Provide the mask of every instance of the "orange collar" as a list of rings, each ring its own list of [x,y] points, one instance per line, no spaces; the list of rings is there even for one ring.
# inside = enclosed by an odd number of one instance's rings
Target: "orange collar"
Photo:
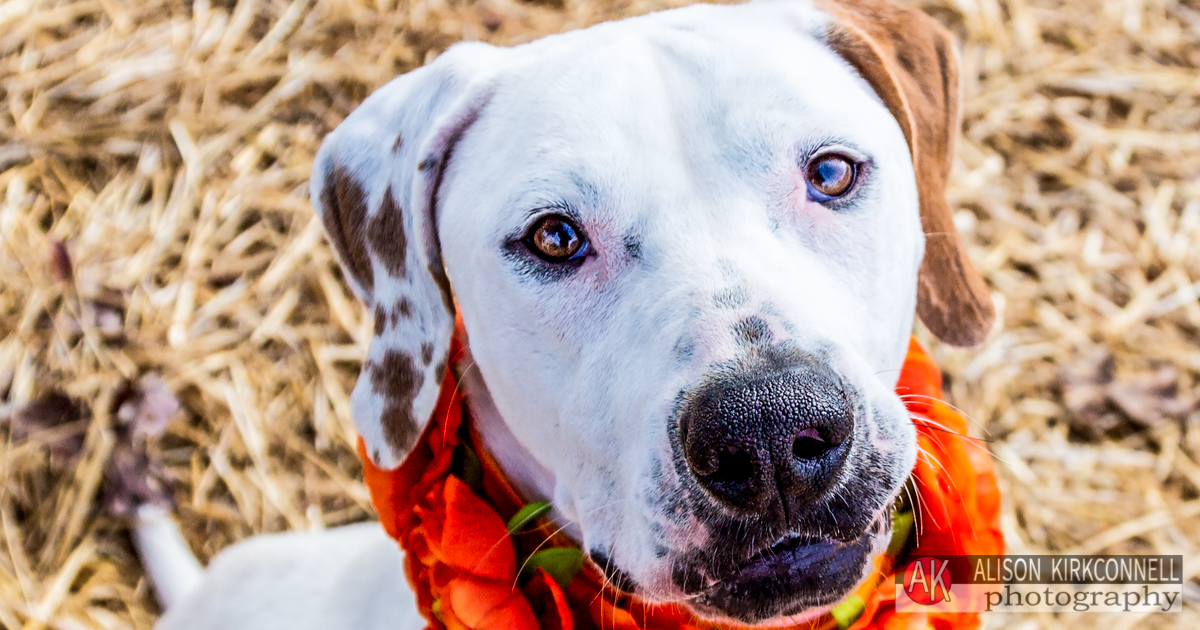
[[[392,472],[374,467],[358,440],[366,484],[385,531],[405,550],[406,572],[421,611],[433,630],[700,630],[714,627],[678,606],[647,603],[611,588],[573,542],[559,533],[543,515],[548,509],[542,504],[526,505],[482,445],[466,412],[456,377],[447,373],[433,417],[404,463]],[[896,389],[915,421],[920,455],[911,475],[921,503],[916,539],[907,556],[1002,554],[1004,545],[999,523],[1000,497],[989,454],[966,443],[966,418],[942,401],[941,372],[913,338]],[[901,536],[876,562],[873,574],[831,612],[796,628],[810,630],[849,628],[856,630],[974,629],[979,626],[978,614],[932,612],[904,614],[894,612],[894,558],[910,542]],[[456,334],[451,356],[459,357],[461,335]],[[911,512],[896,518],[911,523]]]

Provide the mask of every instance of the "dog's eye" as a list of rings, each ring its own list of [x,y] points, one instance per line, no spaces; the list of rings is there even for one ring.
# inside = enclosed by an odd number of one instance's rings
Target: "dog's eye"
[[[809,163],[806,169],[806,176],[808,187],[812,197],[816,201],[825,201],[843,196],[853,187],[856,177],[856,164],[849,158],[840,154],[826,154],[816,158]]]
[[[552,215],[543,218],[533,225],[523,241],[532,253],[549,262],[564,262],[578,257],[584,253],[586,241],[581,229],[570,220],[558,215]]]

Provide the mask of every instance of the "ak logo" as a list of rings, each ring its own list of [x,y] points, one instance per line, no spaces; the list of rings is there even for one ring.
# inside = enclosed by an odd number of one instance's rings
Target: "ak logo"
[[[930,605],[951,601],[951,592],[952,582],[948,559],[939,559],[927,557],[922,557],[911,563],[905,570],[903,588],[908,597],[918,604]]]

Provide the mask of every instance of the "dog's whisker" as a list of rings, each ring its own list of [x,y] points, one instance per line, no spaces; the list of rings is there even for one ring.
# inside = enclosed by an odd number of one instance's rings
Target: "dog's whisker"
[[[913,507],[915,527],[913,531],[919,545],[920,536],[922,531],[921,514],[921,505],[913,496],[913,487],[915,480],[910,476],[909,481],[903,485],[903,490],[907,496],[909,505]]]
[[[837,523],[837,518],[836,514],[832,510],[831,505],[832,501],[825,503],[825,507],[826,511],[830,514],[833,524],[836,525]],[[833,495],[833,499],[836,500],[839,492],[840,488],[834,491]]]
[[[921,427],[930,429],[938,432],[952,435],[956,437],[961,438],[970,442],[987,443],[992,443],[996,440],[980,438],[957,432],[942,425],[915,417],[913,417],[914,425]]]
[[[936,443],[939,448],[946,451],[946,445],[942,440],[942,436],[947,433],[956,437],[968,437],[950,430],[943,424],[917,416],[910,416],[916,426],[933,429],[935,431],[927,436]]]
[[[506,533],[504,536],[497,540],[493,544],[485,553],[481,555],[480,562],[485,558],[508,538],[510,534]],[[555,535],[570,525],[570,524],[561,527],[547,538],[535,548],[535,552],[548,542]],[[620,499],[595,509],[603,509],[624,501],[626,499]],[[519,569],[523,569],[527,564],[523,564]],[[517,588],[515,582],[513,588]],[[478,563],[474,568],[478,568]],[[520,570],[517,571],[519,576]],[[527,558],[526,563],[529,562]]]
[[[1011,462],[997,455],[989,449],[979,443],[993,443],[995,440],[985,440],[964,435],[948,429],[941,424],[923,417],[910,415],[910,419],[920,426],[948,433],[966,439],[967,443],[987,453],[991,458],[1004,464],[1011,469],[1016,469],[1016,466]]]
[[[666,604],[674,604],[683,603],[696,600],[703,596],[703,591],[691,594],[672,598],[660,598],[657,603]],[[711,587],[722,582],[720,581],[712,583]],[[645,626],[645,621],[642,625]]]
[[[997,455],[989,449],[979,444],[978,442],[992,443],[992,440],[983,440],[962,435],[952,431],[946,430],[945,432],[956,435],[960,437],[969,438],[967,443],[989,454],[991,458],[1004,464],[1012,469],[1016,468],[1013,463]],[[919,418],[923,426],[937,430],[942,426],[935,423],[924,418]],[[911,418],[915,421],[919,419],[915,417]]]
[[[611,567],[612,559],[610,555],[606,557],[606,565],[601,572],[602,586],[599,592],[590,600],[589,604],[595,603],[596,599],[600,598],[607,587],[612,586],[614,590],[618,590],[608,577],[608,572]],[[630,499],[626,498],[618,499],[595,507],[584,512],[582,515],[590,515],[618,504],[626,502]],[[531,553],[530,557],[545,545],[556,535],[568,528],[572,524],[568,524],[561,526],[544,539]],[[529,559],[527,558],[518,571],[518,576],[527,564]]]
[[[537,545],[518,569],[517,574],[520,575],[534,555],[555,536],[568,528],[570,524],[561,526],[545,538],[542,542]],[[514,580],[514,588],[516,584],[516,580]]]
[[[932,510],[929,507],[926,496],[921,492],[915,483],[913,488],[917,504],[922,506],[924,511],[921,514],[922,517],[928,517],[933,520]],[[928,455],[922,449],[918,449],[918,456],[923,455]],[[935,521],[934,526],[938,525]]]
[[[471,368],[478,366],[473,359],[462,371],[461,375],[456,380],[454,395],[459,396],[462,391],[466,377]],[[443,443],[448,437],[448,425],[443,427]]]
[[[559,527],[543,539],[534,549],[518,569],[517,574],[519,575],[527,565],[532,556],[553,539],[557,535],[576,523],[568,523]],[[628,497],[622,499],[618,499],[594,508],[585,512],[583,514],[589,516],[592,514],[627,501]]]
[[[957,496],[960,501],[962,498],[962,491],[957,487],[957,483],[954,477],[937,458],[936,456],[923,449],[920,449],[920,454],[925,456],[926,463],[936,468],[944,473],[950,480],[951,489]],[[972,522],[972,535],[975,535]],[[939,498],[945,499],[939,493]]]
[[[981,430],[990,436],[991,432],[980,422],[971,415],[962,409],[942,399],[926,395],[918,394],[904,394],[897,397],[903,400],[909,398],[923,399],[933,401],[937,403],[943,404],[955,411],[977,426]]]
[[[915,426],[932,429],[941,433],[948,434],[974,442],[978,442],[989,443],[993,441],[975,437],[953,430],[944,423],[920,415],[910,414],[909,417]]]
[[[604,587],[613,586],[615,591],[615,586],[608,577],[612,562],[612,554],[610,553],[606,555],[606,565],[603,571]],[[615,621],[617,609],[617,605],[614,597],[610,602],[612,613],[613,630],[617,626]],[[603,616],[602,618],[602,626],[603,624]],[[603,587],[601,591],[603,593]]]
[[[926,461],[941,470],[950,481],[951,488],[960,500],[962,499],[962,491],[958,488],[956,478],[935,455],[921,449],[926,456]],[[974,528],[974,523],[968,519],[968,525],[970,525],[972,537],[977,537],[977,533]]]
[[[920,416],[910,415],[910,418],[916,423],[920,422],[923,427],[935,429],[939,433],[933,433],[929,434],[929,438],[933,440],[942,451],[947,450],[946,445],[941,439],[941,433],[948,433],[957,437],[968,437],[950,430],[943,425],[935,421],[926,419]],[[950,477],[952,482],[954,481],[953,476],[948,472],[935,454],[929,452],[918,443],[917,445],[918,455],[926,455],[926,461],[932,466],[936,466]]]

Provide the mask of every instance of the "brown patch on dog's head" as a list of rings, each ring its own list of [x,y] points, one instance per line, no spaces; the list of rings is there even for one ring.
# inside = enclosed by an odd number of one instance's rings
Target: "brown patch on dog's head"
[[[825,41],[871,85],[900,125],[910,148],[915,173],[926,245],[918,280],[918,314],[928,329],[942,341],[957,346],[973,346],[982,342],[992,327],[995,315],[987,286],[970,261],[953,222],[953,213],[944,196],[959,127],[959,92],[957,59],[950,34],[937,22],[920,11],[898,7],[879,0],[818,0],[817,5],[835,19]]]

